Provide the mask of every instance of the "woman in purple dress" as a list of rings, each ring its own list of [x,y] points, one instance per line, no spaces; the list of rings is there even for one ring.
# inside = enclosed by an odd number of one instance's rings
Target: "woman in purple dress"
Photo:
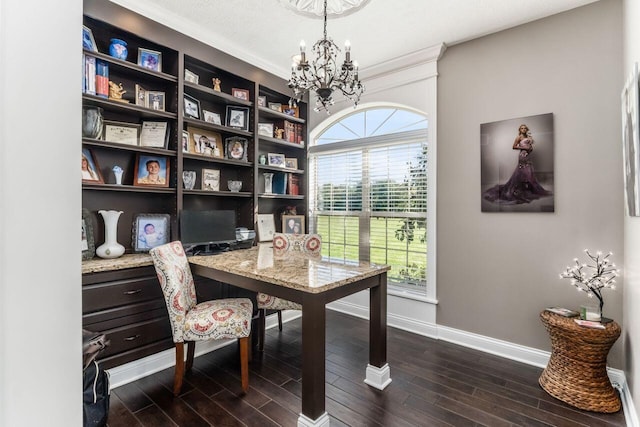
[[[505,205],[529,203],[542,197],[552,195],[551,191],[545,190],[538,182],[535,176],[533,165],[529,157],[533,149],[534,141],[528,127],[524,124],[520,125],[518,134],[512,146],[513,150],[519,150],[518,163],[516,168],[509,180],[503,185],[497,185],[485,191],[484,198],[489,201]]]

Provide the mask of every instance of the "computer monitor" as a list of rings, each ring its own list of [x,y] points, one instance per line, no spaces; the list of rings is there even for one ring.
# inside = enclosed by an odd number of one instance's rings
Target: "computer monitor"
[[[210,252],[226,248],[232,243],[236,242],[236,218],[235,211],[231,210],[205,210],[201,211],[191,210],[182,210],[180,217],[180,239],[184,247],[187,252]]]

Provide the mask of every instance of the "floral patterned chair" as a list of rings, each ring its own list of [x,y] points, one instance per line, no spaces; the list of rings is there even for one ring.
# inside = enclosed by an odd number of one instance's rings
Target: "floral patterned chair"
[[[317,234],[291,234],[275,233],[273,240],[273,249],[275,258],[279,257],[290,256],[294,253],[299,253],[305,256],[320,257],[321,251],[321,236]],[[257,297],[259,337],[258,351],[263,351],[264,347],[266,323],[266,310],[276,310],[278,317],[278,326],[280,331],[282,331],[282,310],[301,310],[302,308],[300,304],[277,297],[262,293],[258,293]]]
[[[180,394],[184,374],[192,368],[196,341],[213,340],[225,338],[238,338],[240,350],[242,391],[247,392],[248,385],[249,340],[253,307],[251,300],[244,298],[229,298],[197,303],[193,277],[181,242],[176,241],[151,249],[150,252],[167,305],[176,351],[176,360],[173,392],[175,396]],[[185,368],[184,347],[187,343],[187,359]]]

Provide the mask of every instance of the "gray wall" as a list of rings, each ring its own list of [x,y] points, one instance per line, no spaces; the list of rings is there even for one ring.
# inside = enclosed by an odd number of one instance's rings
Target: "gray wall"
[[[623,235],[622,218],[623,201],[620,138],[620,93],[622,82],[622,3],[618,0],[603,0],[584,7],[448,48],[438,65],[438,324],[535,348],[550,350],[549,339],[539,319],[539,313],[546,306],[557,305],[573,308],[593,301],[575,291],[568,281],[559,279],[558,274],[575,257],[582,257],[584,248],[614,252],[614,262],[622,264]],[[553,112],[555,132],[555,213],[480,213],[480,124]],[[622,323],[622,289],[605,292],[605,315]],[[622,345],[620,339],[610,354],[610,365],[622,368]],[[517,132],[516,128],[505,145],[509,149]]]
[[[624,251],[625,255],[624,288],[624,320],[623,335],[625,342],[625,376],[630,386],[636,410],[640,410],[640,327],[640,313],[637,308],[640,307],[640,217],[630,217],[625,215],[624,221],[625,245]],[[624,0],[624,65],[623,74],[626,79],[635,62],[640,62],[640,28],[637,24],[640,20],[640,3],[636,0]]]

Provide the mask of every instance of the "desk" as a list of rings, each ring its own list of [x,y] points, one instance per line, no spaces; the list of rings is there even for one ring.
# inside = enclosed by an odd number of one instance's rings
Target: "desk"
[[[621,407],[621,402],[618,394],[612,386],[607,374],[606,363],[608,352],[619,336],[621,332],[620,326],[615,322],[607,323],[605,329],[586,328],[576,324],[572,318],[568,318],[544,310],[540,315],[542,321],[549,333],[552,345],[552,354],[547,366],[539,379],[539,383],[545,391],[554,397],[577,408],[596,412],[611,413],[619,411]]]
[[[386,300],[387,272],[391,267],[361,262],[357,263],[332,262],[291,253],[284,259],[274,258],[272,247],[263,245],[249,249],[233,251],[211,256],[195,256],[189,258],[193,274],[202,276],[257,292],[262,292],[302,304],[302,409],[297,426],[329,426],[329,418],[325,408],[325,304],[366,289],[370,289],[370,311],[369,364],[366,370],[365,383],[382,390],[391,382],[389,366],[386,362]]]

